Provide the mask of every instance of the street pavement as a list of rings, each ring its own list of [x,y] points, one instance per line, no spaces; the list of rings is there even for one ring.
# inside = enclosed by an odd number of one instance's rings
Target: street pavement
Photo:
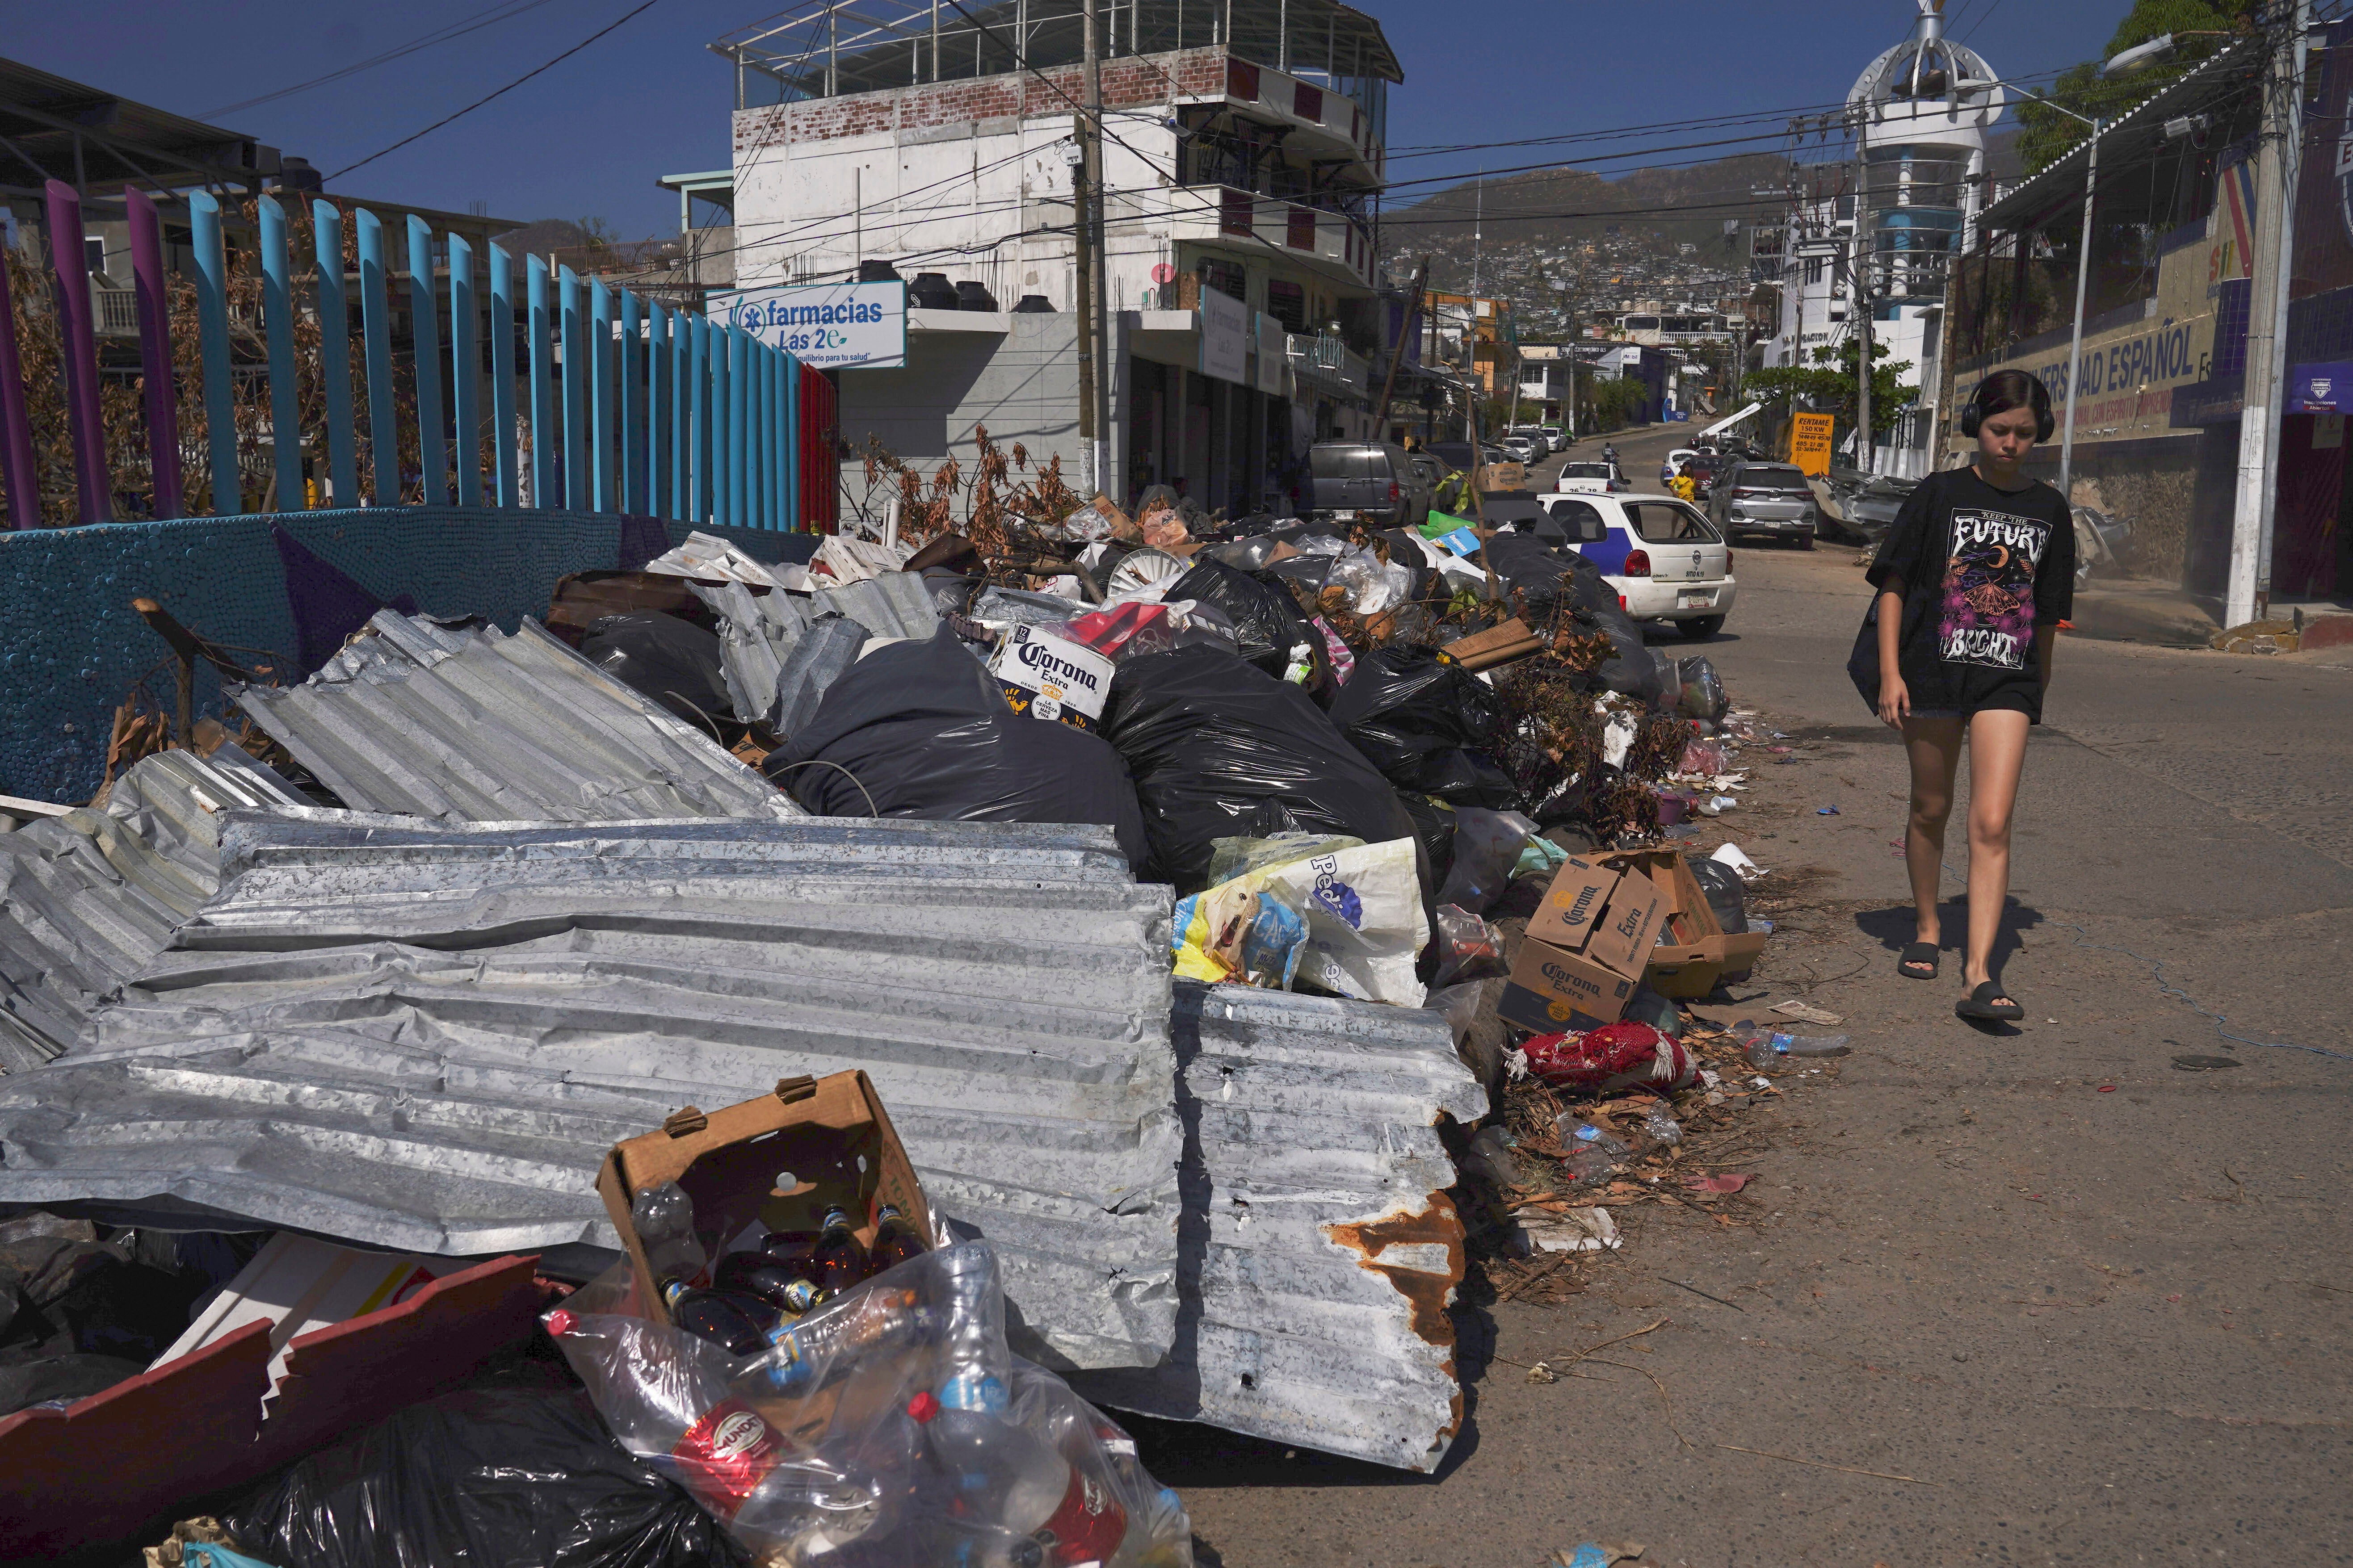
[[[1147,1462],[1191,1509],[1202,1563],[1240,1568],[1536,1564],[1586,1539],[1642,1542],[1644,1564],[2316,1563],[2353,1561],[2346,1440],[2352,1277],[2341,1206],[2353,1043],[2346,1028],[2353,822],[2344,766],[2353,668],[2067,638],[2021,788],[2002,973],[2028,1018],[1985,1031],[1957,1021],[1958,949],[1930,984],[1903,980],[1894,963],[1911,928],[1898,840],[1906,782],[1901,746],[1864,711],[1842,668],[1867,594],[1851,550],[1736,552],[1742,595],[1726,632],[1705,646],[1736,700],[1791,736],[1791,760],[1757,767],[1744,805],[1706,826],[1771,870],[1777,934],[1752,984],[1705,1014],[1730,1022],[1794,996],[1841,1016],[1854,1055],[1778,1080],[1782,1093],[1752,1119],[1771,1141],[1728,1226],[1662,1204],[1624,1209],[1625,1249],[1584,1270],[1585,1291],[1559,1308],[1496,1303],[1474,1284],[1454,1313],[1469,1414],[1440,1475],[1417,1478],[1200,1428],[1141,1422]],[[1630,479],[1644,489],[1678,427],[1617,440]],[[1523,1369],[1657,1324],[1554,1384],[1530,1384]],[[1947,898],[1964,889],[1965,835],[1948,847]],[[2177,1057],[2227,1057],[2238,1066],[2183,1071]]]

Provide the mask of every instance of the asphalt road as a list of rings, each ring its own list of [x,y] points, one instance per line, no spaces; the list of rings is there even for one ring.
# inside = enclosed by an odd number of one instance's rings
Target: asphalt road
[[[1905,783],[1901,748],[1865,714],[1841,668],[1865,599],[1852,552],[1738,551],[1743,594],[1726,633],[1707,646],[1735,699],[1795,737],[1789,763],[1758,767],[1744,805],[1709,826],[1779,875],[1777,940],[1728,1020],[1795,995],[1843,1016],[1856,1054],[1796,1080],[1757,1122],[1772,1140],[1729,1227],[1662,1205],[1624,1210],[1630,1240],[1566,1307],[1457,1307],[1471,1416],[1440,1476],[1420,1479],[1196,1428],[1145,1423],[1146,1461],[1187,1500],[1206,1563],[1242,1568],[1535,1564],[1585,1539],[1641,1541],[1646,1564],[2321,1563],[2353,1561],[2346,1436],[2353,1272],[2341,1203],[2353,1047],[2346,1028],[2353,858],[2345,761],[2353,670],[2301,657],[2271,660],[2068,639],[2022,790],[2004,979],[2030,1010],[2024,1025],[1983,1033],[1953,1018],[1959,953],[1933,984],[1899,978],[1894,950],[1910,934],[1897,839]],[[1520,1368],[1664,1321],[1575,1378],[1532,1386]],[[1683,428],[1616,441],[1636,482]],[[2176,1056],[2230,1056],[2238,1067],[2186,1072]],[[1947,891],[1959,896],[1967,851],[1956,834]]]

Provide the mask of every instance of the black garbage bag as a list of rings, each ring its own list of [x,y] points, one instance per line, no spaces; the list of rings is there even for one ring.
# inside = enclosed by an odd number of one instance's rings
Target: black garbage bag
[[[148,1370],[148,1361],[94,1354],[69,1353],[21,1365],[0,1366],[0,1417],[49,1401],[74,1401],[101,1392]]]
[[[861,659],[826,690],[813,718],[762,766],[810,811],[828,816],[871,816],[941,820],[1103,824],[1112,827],[1132,867],[1143,865],[1149,849],[1135,790],[1119,753],[1103,739],[1071,726],[1013,713],[996,680],[944,625],[928,641],[894,643]]]
[[[1737,874],[1730,867],[1711,858],[1688,858],[1686,862],[1701,887],[1719,925],[1726,934],[1745,934],[1748,929],[1745,912],[1745,887]]]
[[[1329,710],[1332,721],[1398,788],[1433,795],[1455,805],[1508,810],[1515,802],[1515,790],[1489,754],[1505,732],[1506,718],[1495,692],[1448,656],[1432,649],[1389,645],[1363,655]]]
[[[1415,826],[1388,783],[1347,741],[1307,693],[1217,647],[1199,646],[1128,658],[1118,666],[1102,731],[1128,762],[1150,844],[1152,874],[1187,895],[1205,886],[1215,838],[1298,831],[1351,835],[1372,844],[1413,836]]]
[[[1242,658],[1278,679],[1286,672],[1293,647],[1304,645],[1314,657],[1322,655],[1322,638],[1308,623],[1282,580],[1268,573],[1248,573],[1217,561],[1198,561],[1163,595],[1165,601],[1195,600],[1208,603],[1226,615],[1237,631]]]
[[[1604,689],[1636,698],[1646,703],[1656,703],[1667,691],[1662,657],[1645,644],[1638,628],[1620,614],[1615,617],[1599,617],[1600,630],[1609,637],[1616,652],[1593,673]]]
[[[1534,533],[1510,531],[1495,532],[1482,546],[1481,556],[1506,588],[1519,590],[1530,612],[1539,620],[1549,620],[1564,594],[1572,607],[1588,609],[1599,616],[1620,617],[1630,630],[1633,623],[1625,617],[1617,597],[1593,562],[1572,548],[1551,548]]]
[[[1421,847],[1421,861],[1427,868],[1424,889],[1426,905],[1434,910],[1437,890],[1444,887],[1453,868],[1457,847],[1457,813],[1442,803],[1424,795],[1400,789],[1398,799],[1413,825],[1414,833]]]
[[[733,722],[733,705],[724,684],[721,641],[714,633],[659,611],[605,616],[592,624],[583,637],[579,649],[585,658],[677,716],[696,725]]]
[[[1677,660],[1682,685],[1678,708],[1685,716],[1713,723],[1721,721],[1729,710],[1729,700],[1719,676],[1706,656],[1694,656]]]
[[[187,1328],[189,1309],[205,1288],[202,1278],[130,1260],[116,1245],[41,1236],[0,1247],[0,1365],[28,1364],[71,1353],[152,1363]]]
[[[748,1556],[686,1492],[619,1447],[607,1433],[585,1392],[475,1388],[424,1401],[291,1466],[226,1522],[240,1551],[283,1568],[375,1568],[387,1564],[533,1564],[542,1568],[681,1568],[706,1563],[744,1564]]]

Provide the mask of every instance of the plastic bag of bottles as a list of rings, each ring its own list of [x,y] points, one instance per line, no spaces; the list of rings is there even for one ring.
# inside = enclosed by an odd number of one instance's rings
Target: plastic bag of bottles
[[[776,1329],[755,1354],[736,1355],[716,1342],[658,1321],[647,1311],[627,1267],[607,1273],[543,1319],[619,1445],[678,1482],[763,1563],[777,1568],[927,1568],[950,1563],[981,1568],[1190,1568],[1190,1527],[1179,1500],[1141,1468],[1132,1438],[1052,1374],[1011,1355],[1006,1344],[999,1266],[988,1243],[973,1241],[916,1255]]]

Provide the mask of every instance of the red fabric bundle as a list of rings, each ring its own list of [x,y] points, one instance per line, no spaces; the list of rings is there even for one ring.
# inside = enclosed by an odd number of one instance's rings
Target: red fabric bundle
[[[1543,1035],[1528,1041],[1524,1048],[1531,1073],[1555,1087],[1605,1092],[1645,1087],[1662,1093],[1687,1087],[1697,1080],[1697,1063],[1684,1046],[1643,1022],[1626,1020],[1586,1032]]]

